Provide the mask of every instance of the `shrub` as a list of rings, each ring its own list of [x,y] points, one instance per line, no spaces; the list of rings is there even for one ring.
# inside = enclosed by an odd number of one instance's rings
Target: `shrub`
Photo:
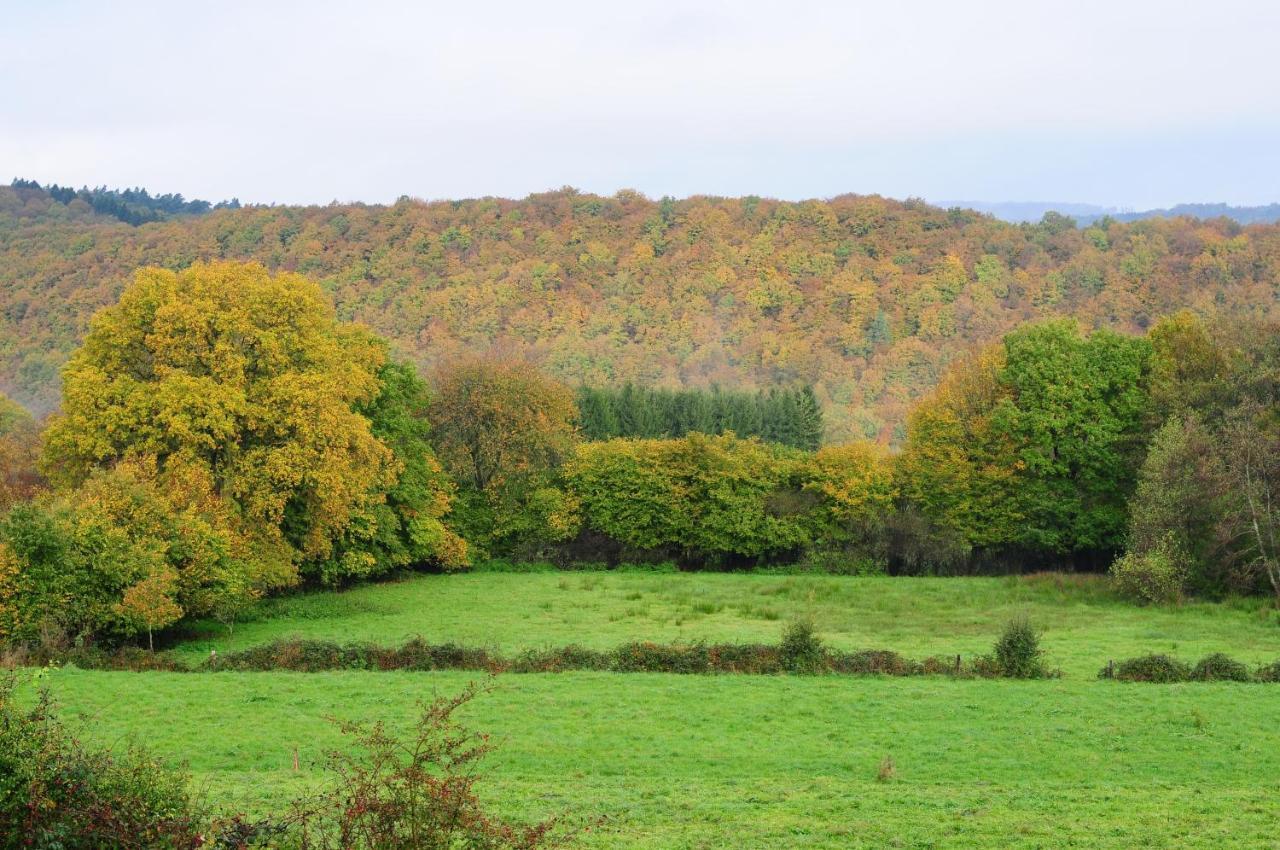
[[[1246,682],[1252,680],[1249,671],[1245,664],[1235,660],[1222,653],[1215,653],[1201,659],[1195,666],[1191,673],[1191,678],[1198,681],[1229,681]]]
[[[40,692],[31,707],[21,708],[15,700],[16,676],[10,675],[0,680],[0,850],[95,850],[108,847],[129,850],[192,848],[199,847],[201,814],[187,791],[187,777],[163,766],[138,749],[117,754],[88,749],[66,731],[56,718],[48,693]]]
[[[1264,665],[1257,670],[1255,674],[1256,681],[1271,683],[1280,683],[1280,659],[1268,665]]]
[[[648,642],[635,642],[620,646],[613,652],[611,668],[618,672],[659,672],[682,673],[711,673],[709,648],[703,644],[679,645],[667,645]]]
[[[551,820],[528,826],[500,819],[487,812],[474,789],[479,777],[478,764],[492,749],[487,737],[464,727],[454,715],[479,692],[473,684],[455,696],[423,704],[410,741],[400,742],[380,724],[344,723],[339,727],[356,745],[349,751],[331,751],[325,764],[334,781],[331,790],[296,804],[292,820],[298,833],[306,837],[307,850],[433,850],[437,848],[472,848],[476,850],[526,850],[562,846],[570,837]]]
[[[1153,654],[1125,660],[1111,668],[1106,668],[1100,673],[1100,677],[1125,681],[1159,683],[1173,683],[1187,681],[1191,676],[1192,670],[1187,664],[1162,654]]]
[[[514,659],[509,668],[510,672],[561,672],[567,670],[606,670],[610,668],[611,658],[608,653],[586,649],[573,644],[559,649],[530,650],[523,653]]]
[[[804,620],[791,623],[784,631],[779,649],[782,664],[785,669],[793,673],[810,674],[820,672],[826,663],[826,652],[811,622]]]
[[[804,554],[787,572],[807,573],[809,572],[834,575],[865,576],[882,575],[886,573],[887,565],[883,558],[854,549],[823,547],[815,547],[806,550]]]
[[[759,674],[776,674],[784,671],[779,647],[757,644],[719,644],[709,647],[709,660],[714,670],[726,673]]]
[[[1142,553],[1127,553],[1116,560],[1109,570],[1117,588],[1121,593],[1144,603],[1159,604],[1176,602],[1181,599],[1188,574],[1185,560],[1172,546],[1164,545]]]
[[[994,647],[994,659],[1000,675],[1010,678],[1045,678],[1048,674],[1042,659],[1043,653],[1039,646],[1039,633],[1026,618],[1018,618],[1009,622]]]
[[[882,675],[901,676],[912,675],[922,671],[922,665],[905,658],[895,652],[887,650],[867,650],[854,653],[833,653],[828,660],[832,670],[839,673],[862,675]]]

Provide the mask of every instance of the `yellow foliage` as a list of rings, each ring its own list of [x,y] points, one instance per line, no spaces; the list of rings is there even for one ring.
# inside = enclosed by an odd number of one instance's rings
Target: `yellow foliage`
[[[298,274],[270,274],[261,265],[223,262],[196,265],[179,272],[153,268],[139,270],[117,304],[96,315],[83,347],[73,354],[63,373],[63,413],[49,425],[43,468],[64,485],[82,482],[92,468],[136,454],[155,458],[161,471],[180,460],[184,476],[205,475],[204,489],[233,501],[255,534],[281,525],[287,508],[303,518],[293,543],[308,557],[323,557],[350,520],[397,475],[392,453],[371,434],[368,421],[353,409],[378,394],[377,371],[385,360],[385,346],[363,329],[338,323],[318,286]]]

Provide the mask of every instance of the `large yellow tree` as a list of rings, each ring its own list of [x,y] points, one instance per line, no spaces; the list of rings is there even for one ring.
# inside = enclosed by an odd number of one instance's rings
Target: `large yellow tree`
[[[260,265],[220,262],[174,271],[155,268],[140,269],[117,303],[96,315],[83,346],[72,355],[63,373],[63,409],[48,428],[42,468],[57,484],[78,485],[95,469],[135,456],[153,458],[162,472],[176,462],[206,471],[216,495],[229,501],[256,533],[279,533],[305,558],[326,558],[353,518],[367,513],[395,480],[398,468],[391,450],[373,435],[369,420],[356,409],[379,395],[378,371],[385,361],[385,345],[360,327],[338,322],[318,285],[295,273],[271,274]]]

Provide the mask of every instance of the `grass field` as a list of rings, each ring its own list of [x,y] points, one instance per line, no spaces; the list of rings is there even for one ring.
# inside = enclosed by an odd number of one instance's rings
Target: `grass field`
[[[494,732],[500,744],[486,792],[502,811],[530,818],[563,811],[605,815],[609,824],[585,841],[587,847],[661,848],[1025,847],[1280,847],[1280,698],[1271,686],[1202,684],[1162,687],[1103,682],[1028,682],[573,673],[505,677],[467,713],[474,726]],[[172,761],[185,760],[216,802],[257,809],[312,776],[306,766],[337,740],[324,715],[407,722],[416,699],[454,690],[475,677],[460,673],[182,674],[93,673],[67,670],[52,675],[54,690],[95,740],[118,743],[133,737]],[[897,764],[893,781],[877,781],[878,766],[887,755]],[[305,770],[290,770],[295,745]]]
[[[506,675],[467,709],[467,720],[499,741],[484,792],[503,813],[531,819],[560,812],[608,818],[582,842],[589,848],[1108,847],[1280,847],[1280,689],[1260,684],[1133,685],[1094,679],[1105,659],[1166,650],[1189,660],[1220,649],[1252,663],[1280,658],[1280,620],[1260,602],[1141,609],[1113,599],[1102,580],[1047,576],[1018,579],[910,579],[745,575],[550,573],[441,576],[275,601],[228,639],[220,626],[180,646],[190,657],[289,635],[395,643],[413,634],[510,650],[574,642],[600,648],[635,639],[775,640],[787,619],[810,615],[828,641],[842,648],[885,647],[913,655],[986,651],[1008,616],[1023,612],[1044,627],[1049,660],[1065,670],[1062,680],[1036,681],[579,673]],[[104,673],[68,669],[49,672],[47,681],[86,736],[104,743],[138,740],[169,761],[187,761],[195,779],[219,805],[260,811],[319,777],[312,765],[339,739],[326,716],[408,723],[417,700],[457,691],[477,673]],[[886,756],[896,764],[892,780],[876,778]],[[291,770],[296,747],[303,770]]]
[[[1193,603],[1175,607],[1139,608],[1114,597],[1103,577],[1047,575],[1001,578],[912,578],[737,574],[555,573],[478,573],[448,576],[421,576],[405,581],[270,600],[255,621],[239,624],[231,635],[218,623],[203,624],[197,637],[177,647],[190,660],[291,635],[397,644],[417,634],[432,642],[453,641],[508,651],[571,644],[604,649],[632,640],[776,642],[788,620],[810,617],[825,640],[839,649],[892,649],[910,656],[986,653],[1007,620],[1022,613],[1045,630],[1043,642],[1050,662],[1071,678],[1091,678],[1110,659],[1162,651],[1190,659],[1221,650],[1253,664],[1280,659],[1280,615],[1262,599],[1240,600],[1232,604]]]

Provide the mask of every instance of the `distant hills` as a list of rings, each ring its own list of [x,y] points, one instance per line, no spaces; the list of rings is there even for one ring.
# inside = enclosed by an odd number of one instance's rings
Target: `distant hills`
[[[38,413],[58,406],[60,366],[82,337],[95,310],[113,301],[135,268],[148,264],[180,269],[203,259],[248,260],[310,276],[326,289],[340,317],[363,322],[393,342],[397,352],[427,370],[465,354],[488,353],[525,360],[573,386],[717,387],[748,390],[812,384],[832,441],[866,436],[897,443],[913,400],[933,386],[951,360],[1029,320],[1072,315],[1084,325],[1140,333],[1161,315],[1183,308],[1280,315],[1280,225],[1243,226],[1228,219],[1153,218],[1134,222],[1101,219],[1087,226],[1054,216],[1029,224],[1012,224],[979,212],[864,195],[788,203],[754,196],[650,199],[630,190],[603,197],[565,189],[516,200],[499,198],[312,206],[218,206],[135,190],[69,190],[27,182],[0,187],[0,390]]]
[[[1047,212],[1055,212],[1075,219],[1079,225],[1088,226],[1107,216],[1119,222],[1130,222],[1153,218],[1192,217],[1202,219],[1227,218],[1242,224],[1272,224],[1280,221],[1280,202],[1262,206],[1236,206],[1220,203],[1184,203],[1169,208],[1135,211],[1089,204],[1064,202],[1030,202],[1020,201],[998,202],[964,201],[943,201],[938,204],[946,209],[955,207],[975,210],[993,215],[1002,220],[1016,223],[1040,221]]]

